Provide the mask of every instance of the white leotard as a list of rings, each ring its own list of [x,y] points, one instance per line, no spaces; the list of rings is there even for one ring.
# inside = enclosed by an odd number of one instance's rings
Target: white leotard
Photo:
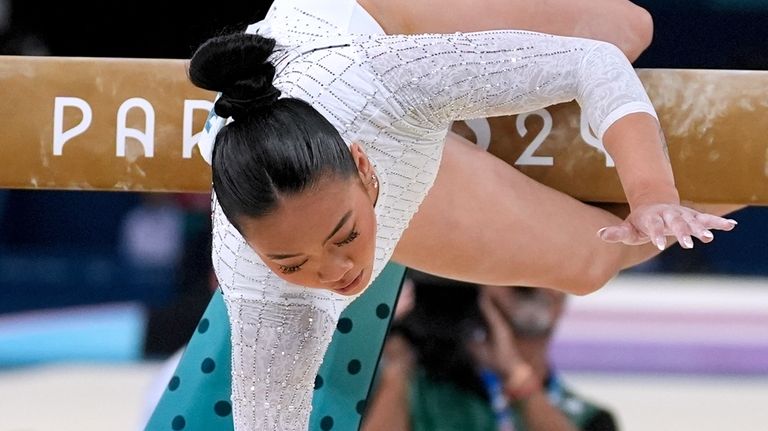
[[[373,279],[380,273],[436,177],[446,135],[453,120],[516,114],[576,99],[600,138],[612,122],[634,111],[656,114],[631,64],[616,46],[586,39],[560,37],[524,31],[497,31],[445,35],[387,36],[354,0],[276,0],[265,19],[247,30],[277,39],[277,48],[271,59],[277,70],[274,83],[282,92],[282,97],[297,97],[310,103],[336,127],[345,141],[361,144],[375,167],[380,185],[376,207],[377,233]],[[236,430],[307,430],[314,380],[341,312],[354,298],[289,284],[270,271],[231,225],[214,200],[213,261],[229,312],[232,331],[232,390],[233,416]]]

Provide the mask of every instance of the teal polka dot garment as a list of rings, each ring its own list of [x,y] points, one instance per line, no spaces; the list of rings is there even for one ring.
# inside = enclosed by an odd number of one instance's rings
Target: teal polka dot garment
[[[312,415],[310,419],[310,430],[332,431],[353,431],[359,428],[369,392],[402,281],[405,268],[390,262],[370,288],[342,313],[331,343],[315,381]],[[226,309],[221,294],[218,290],[214,295],[187,347],[175,372],[145,429],[149,431],[181,430],[190,431],[233,431],[231,397],[231,356],[230,333]]]
[[[310,419],[310,430],[354,431],[358,429],[388,328],[404,274],[404,267],[389,263],[371,287],[342,313],[331,343],[316,379],[312,415]]]
[[[145,430],[233,430],[233,422],[231,417],[230,390],[231,353],[229,340],[230,334],[226,309],[221,294],[217,291],[200,321],[190,341],[174,374],[170,379],[165,391]]]

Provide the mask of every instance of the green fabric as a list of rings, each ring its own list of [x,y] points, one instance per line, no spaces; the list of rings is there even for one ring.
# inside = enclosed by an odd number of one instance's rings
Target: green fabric
[[[566,388],[561,387],[559,391],[550,394],[550,398],[560,411],[567,416],[573,425],[582,430],[602,409],[596,405],[578,396]]]
[[[318,374],[310,424],[310,430],[357,430],[365,404],[402,281],[405,268],[390,263],[367,291],[344,311]],[[179,430],[192,431],[233,431],[230,400],[231,390],[231,349],[228,317],[221,293],[216,291],[197,328],[185,350],[178,366],[145,429],[151,431]]]
[[[477,395],[458,388],[451,383],[436,381],[427,377],[423,370],[416,372],[411,384],[409,393],[411,412],[411,431],[496,431],[496,426],[494,414],[487,400]]]
[[[490,406],[489,401],[471,392],[459,388],[448,382],[437,381],[426,376],[423,370],[418,370],[412,380],[409,391],[410,412],[412,431],[496,431],[497,427],[494,413]],[[580,430],[603,409],[581,398],[557,382],[548,388],[548,395],[552,403]],[[526,431],[520,420],[519,414],[513,410],[513,417],[516,431]]]

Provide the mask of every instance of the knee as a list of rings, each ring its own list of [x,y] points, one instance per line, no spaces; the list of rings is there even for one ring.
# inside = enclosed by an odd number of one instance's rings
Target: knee
[[[578,271],[572,274],[564,280],[568,284],[567,289],[563,289],[574,295],[581,296],[590,294],[604,287],[610,281],[617,276],[622,267],[622,256],[613,249],[605,249],[605,252],[597,251],[589,254],[589,257],[585,258]]]
[[[562,286],[553,287],[557,290],[560,290],[576,296],[584,296],[592,293],[604,287],[612,277],[606,275],[593,270],[587,270],[570,279]]]
[[[654,28],[653,19],[650,13],[645,9],[631,3],[625,18],[626,27],[628,32],[624,45],[620,47],[628,58],[632,61],[636,60],[650,45],[653,38]]]

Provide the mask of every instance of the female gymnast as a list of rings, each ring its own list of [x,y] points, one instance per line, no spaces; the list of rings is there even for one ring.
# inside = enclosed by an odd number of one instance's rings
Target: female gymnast
[[[307,429],[314,379],[342,310],[368,286],[390,259],[428,273],[485,284],[542,286],[583,295],[599,288],[620,270],[644,260],[666,247],[668,235],[687,248],[693,247],[692,237],[711,242],[713,229],[731,230],[736,222],[681,206],[654,109],[625,54],[610,43],[519,30],[387,36],[372,15],[353,0],[276,0],[265,19],[249,27],[247,33],[216,37],[201,45],[190,62],[190,78],[198,87],[221,92],[214,109],[219,118],[233,121],[217,130],[213,152],[213,262],[226,301],[232,328],[233,417],[236,429]],[[511,166],[448,132],[452,121],[525,112],[573,99],[578,101],[615,162],[632,213],[624,220],[579,202],[525,177]]]

